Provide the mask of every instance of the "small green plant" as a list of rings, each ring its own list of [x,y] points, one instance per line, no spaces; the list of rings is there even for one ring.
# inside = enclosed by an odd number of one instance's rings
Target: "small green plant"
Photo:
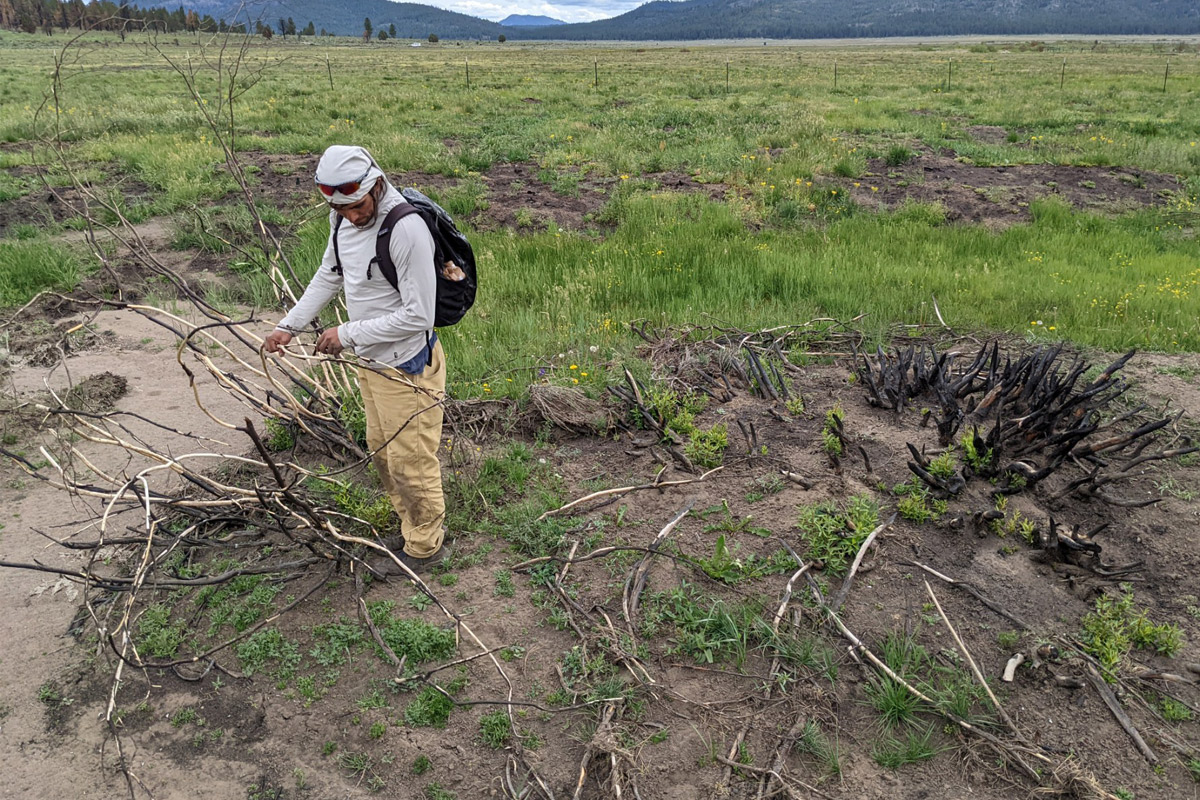
[[[980,448],[976,443],[984,441],[979,437],[977,428],[973,428],[972,433],[964,433],[960,441],[963,451],[964,460],[975,472],[986,475],[993,466],[994,454],[991,448]]]
[[[948,478],[953,477],[956,467],[953,451],[949,449],[936,457],[930,460],[927,469],[929,473],[937,477],[944,478]]]
[[[457,795],[453,792],[445,789],[439,784],[435,782],[426,786],[423,793],[426,800],[457,800]]]
[[[201,727],[205,726],[205,721],[194,708],[186,707],[176,712],[171,716],[171,723],[173,727],[179,728],[187,724],[194,724]]]
[[[844,447],[843,438],[841,432],[841,425],[845,415],[839,403],[827,412],[821,434],[822,438],[823,448],[828,455],[835,457],[843,456]]]
[[[878,524],[879,510],[878,503],[866,493],[851,497],[842,508],[831,502],[801,507],[797,525],[800,530],[800,535],[807,545],[807,554],[810,560],[820,562],[827,573],[835,576],[843,573],[863,541]]]
[[[684,452],[696,466],[707,469],[714,468],[721,465],[728,442],[728,429],[726,423],[718,423],[706,430],[693,428],[684,447]]]
[[[1170,496],[1183,501],[1190,501],[1194,500],[1196,496],[1196,492],[1183,486],[1173,477],[1169,477],[1154,484],[1160,496]]]
[[[518,645],[513,645],[502,649],[499,654],[501,659],[507,663],[522,658],[526,652],[526,648]]]
[[[515,588],[512,576],[511,571],[507,569],[497,569],[494,574],[496,585],[494,592],[496,596],[513,598],[515,594]]]
[[[808,720],[804,726],[795,742],[794,746],[797,751],[811,755],[823,764],[828,774],[833,777],[838,777],[842,774],[841,753],[839,746],[833,742],[822,732],[820,724],[814,720]]]
[[[905,165],[914,158],[916,154],[908,148],[899,144],[891,146],[884,158],[886,165],[892,167],[897,167]]]
[[[258,672],[264,672],[272,662],[275,666],[275,678],[285,682],[293,677],[301,659],[297,643],[283,636],[281,632],[274,628],[259,631],[237,646],[235,651],[246,675],[252,675]]]
[[[404,714],[405,722],[412,727],[424,727],[445,728],[450,714],[454,707],[454,702],[444,694],[432,686],[428,686],[405,707]]]
[[[385,735],[387,728],[387,723],[381,721],[377,721],[370,726],[368,733],[369,738],[373,740],[377,740],[381,738]]]
[[[785,403],[785,407],[789,414],[793,416],[801,416],[805,411],[805,403],[803,398],[798,392]]]
[[[295,446],[295,436],[290,425],[274,418],[267,418],[265,424],[267,434],[264,443],[268,449],[277,452],[289,450]]]
[[[946,512],[948,506],[946,501],[933,498],[929,489],[920,479],[914,476],[911,482],[895,486],[893,492],[901,497],[897,504],[897,510],[901,517],[918,523],[922,523],[936,519]]]
[[[480,737],[484,744],[494,749],[502,749],[507,743],[511,734],[511,723],[507,714],[502,709],[480,717]]]
[[[46,682],[39,687],[37,696],[39,701],[48,706],[57,706],[63,702],[63,697],[60,689],[56,683],[52,682]]]
[[[1173,698],[1164,696],[1159,699],[1159,711],[1165,721],[1172,722],[1177,722],[1190,721],[1192,718],[1192,713],[1189,707]]]
[[[146,608],[138,622],[138,643],[140,651],[158,658],[170,658],[175,656],[184,639],[184,622],[171,623],[171,609],[163,603],[156,603]]]
[[[394,616],[395,600],[381,600],[367,603],[369,616],[380,632],[381,636],[397,657],[406,657],[411,665],[449,657],[455,651],[455,638],[453,630],[444,630],[418,619],[398,618]],[[375,650],[380,660],[387,661],[387,655],[376,645]]]
[[[908,730],[901,738],[886,736],[874,749],[872,755],[877,764],[885,768],[894,770],[907,765],[927,760],[936,755],[936,750],[931,743],[933,732],[932,727],[921,730]]]
[[[433,765],[430,759],[424,755],[419,755],[413,762],[410,770],[413,775],[421,775],[429,771]]]
[[[419,593],[409,597],[406,603],[409,607],[417,611],[422,611],[433,605],[433,600],[427,594]]]
[[[1114,671],[1133,647],[1155,651],[1165,656],[1173,656],[1183,647],[1182,632],[1178,626],[1166,623],[1156,625],[1149,620],[1144,610],[1134,610],[1134,594],[1128,584],[1122,584],[1120,595],[1107,594],[1097,599],[1094,611],[1085,616],[1083,623],[1083,637],[1084,649],[1096,658],[1105,669],[1105,679],[1111,682],[1115,680]]]
[[[1021,635],[1019,631],[1007,631],[1001,632],[997,635],[998,644],[1003,651],[1012,651],[1018,644]]]
[[[322,754],[326,756],[332,755],[336,751],[338,746],[336,742],[332,741],[325,741],[322,747]]]
[[[727,543],[725,534],[720,534],[717,539],[712,556],[696,560],[696,564],[709,576],[724,583],[732,585],[743,580],[781,573],[795,568],[795,560],[784,550],[779,550],[765,558],[754,554],[744,557],[738,556],[739,548],[736,544],[731,548]]]
[[[306,487],[321,499],[332,503],[340,511],[350,517],[361,520],[378,532],[384,534],[393,532],[398,529],[399,521],[394,512],[393,507],[387,495],[376,489],[358,482],[337,480],[330,478],[311,477],[305,483]]]
[[[780,493],[784,488],[784,482],[778,475],[771,474],[754,479],[749,486],[745,498],[748,503],[755,503],[769,496]]]

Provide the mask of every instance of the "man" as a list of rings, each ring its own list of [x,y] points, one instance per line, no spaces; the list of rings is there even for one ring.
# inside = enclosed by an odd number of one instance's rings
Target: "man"
[[[404,201],[363,147],[329,146],[318,163],[314,181],[330,207],[330,239],[321,265],[296,305],[265,340],[266,351],[274,353],[307,327],[340,290],[344,290],[350,321],[323,332],[316,342],[317,352],[337,356],[345,347],[369,361],[357,371],[365,409],[367,441],[383,487],[400,519],[404,550],[396,555],[413,570],[425,570],[449,556],[444,541],[444,502],[438,457],[443,419],[440,403],[445,391],[445,362],[442,346],[433,330],[436,299],[433,240],[419,214],[402,217],[390,235],[390,254],[396,269],[398,292],[374,264],[377,234],[388,211]],[[371,565],[379,571],[399,571],[390,558]]]

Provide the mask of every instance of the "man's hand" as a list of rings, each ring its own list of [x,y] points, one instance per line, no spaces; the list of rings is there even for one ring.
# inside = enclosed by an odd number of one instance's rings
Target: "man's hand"
[[[264,342],[265,350],[270,353],[276,353],[280,352],[281,348],[289,343],[293,337],[291,333],[281,330],[276,330],[267,336]]]
[[[316,345],[317,352],[334,356],[340,354],[344,348],[338,335],[338,327],[325,330],[318,339]]]

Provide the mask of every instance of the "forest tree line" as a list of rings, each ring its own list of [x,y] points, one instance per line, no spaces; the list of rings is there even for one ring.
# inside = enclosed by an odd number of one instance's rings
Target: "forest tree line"
[[[143,8],[123,0],[119,4],[108,0],[95,0],[87,4],[82,0],[0,0],[0,29],[51,35],[73,29],[114,31],[120,33],[146,28],[167,33],[248,33],[251,27],[256,34],[269,38],[275,36],[314,36],[319,35],[312,20],[300,29],[292,18],[281,18],[275,27],[262,21],[231,23],[180,6],[173,11],[164,7]],[[322,28],[319,33],[323,36],[334,35]]]

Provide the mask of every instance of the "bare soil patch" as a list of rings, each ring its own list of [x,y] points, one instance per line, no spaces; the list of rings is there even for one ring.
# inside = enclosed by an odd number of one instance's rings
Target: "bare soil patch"
[[[798,718],[810,720],[841,748],[840,776],[804,747],[787,750],[782,767],[835,798],[1011,797],[1022,791],[988,753],[927,715],[935,757],[892,771],[874,760],[888,735],[872,704],[873,680],[817,622],[820,614],[798,593],[798,630],[837,667],[833,679],[821,668],[797,667],[785,693],[762,699],[772,666],[768,651],[752,646],[738,659],[715,643],[712,661],[697,656],[692,636],[664,617],[655,630],[634,626],[654,686],[635,694],[641,706],[600,737],[595,707],[564,710],[588,691],[569,656],[582,644],[526,570],[512,570],[512,592],[503,591],[496,576],[527,557],[505,536],[461,530],[454,544],[459,562],[433,588],[489,646],[511,648],[504,664],[513,684],[530,762],[558,796],[572,796],[587,745],[628,753],[643,798],[755,797],[758,775],[714,760],[730,750],[753,766],[770,765],[780,739]],[[151,688],[133,677],[119,695],[125,746],[136,755],[139,776],[164,797],[188,785],[194,797],[230,797],[265,789],[290,797],[371,796],[419,797],[433,782],[462,798],[491,796],[512,744],[494,750],[483,741],[479,723],[508,694],[506,684],[484,658],[434,676],[442,687],[464,677],[444,730],[411,724],[410,708],[421,687],[397,688],[392,667],[368,643],[347,645],[344,662],[322,665],[310,652],[319,626],[355,624],[357,588],[345,569],[326,579],[324,566],[284,582],[280,598],[316,591],[273,627],[300,646],[296,673],[284,676],[273,662],[253,675],[230,650],[205,663],[154,674]],[[1057,637],[1079,637],[1082,619],[1117,582],[1052,561],[1015,535],[955,523],[956,515],[994,507],[990,486],[976,479],[939,520],[919,523],[901,518],[883,530],[858,573],[842,618],[877,653],[890,633],[910,631],[944,670],[962,666],[952,639],[933,611],[916,561],[975,585],[998,606],[1030,623],[1024,632],[970,596],[931,580],[939,600],[1017,724],[1048,754],[1071,753],[1108,788],[1129,790],[1141,798],[1175,798],[1191,793],[1191,777],[1163,739],[1169,736],[1196,746],[1198,722],[1161,723],[1130,699],[1128,711],[1164,762],[1157,772],[1136,751],[1093,690],[1070,682],[1083,674],[1083,661],[1060,651],[1019,670],[1012,685],[997,680],[1012,652],[1032,653]],[[907,445],[936,450],[937,432],[921,425],[921,399],[902,415],[870,407],[848,361],[806,365],[789,379],[807,408],[793,415],[737,383],[697,414],[697,426],[729,425],[725,468],[702,483],[630,494],[580,511],[567,530],[582,554],[604,546],[647,547],[680,508],[692,507],[651,567],[639,621],[650,619],[685,584],[708,602],[777,604],[790,571],[724,582],[696,565],[713,558],[720,539],[741,566],[771,558],[787,547],[804,556],[808,544],[797,524],[799,508],[867,493],[894,509],[891,487],[911,480]],[[1200,487],[1198,467],[1163,461],[1122,487],[1122,496],[1163,499],[1148,509],[1121,508],[1055,495],[1060,483],[1010,497],[1009,514],[1086,530],[1109,522],[1101,542],[1105,563],[1144,563],[1131,579],[1138,606],[1154,621],[1179,624],[1188,641],[1175,658],[1134,650],[1128,669],[1188,676],[1186,664],[1200,660],[1194,607],[1200,604],[1200,552],[1189,535],[1198,512],[1181,494]],[[601,439],[559,431],[519,437],[535,473],[562,483],[564,498],[574,498],[603,487],[696,477],[674,465],[661,474],[664,451],[657,438],[639,430]],[[68,666],[54,677],[69,705],[35,700],[42,675],[12,686],[20,710],[13,720],[24,752],[66,754],[82,767],[95,762],[96,714],[107,700],[105,675]],[[133,346],[140,329],[126,321],[104,325],[126,335],[122,370],[106,368],[89,381],[121,409],[153,412],[170,406],[177,427],[194,416],[186,381],[142,373],[152,353]],[[1185,410],[1184,434],[1200,410],[1196,357],[1153,356],[1131,362],[1135,400]],[[573,564],[565,580],[578,620],[605,612],[625,635],[620,603],[624,581],[641,550]],[[80,517],[38,489],[0,540],[8,558],[44,543],[27,528]],[[393,601],[398,617],[444,627],[446,618],[401,580],[367,586],[366,602]],[[675,346],[660,345],[651,356],[664,380],[694,380],[697,363]],[[75,605],[44,591],[13,615],[31,625],[36,614],[64,625]],[[843,409],[846,454],[835,470],[823,441],[828,411]],[[74,797],[109,797],[118,776],[90,769],[73,783]],[[457,468],[478,469],[484,457],[504,460],[515,439],[479,436],[471,443],[483,451]],[[582,796],[608,797],[599,761]],[[1161,688],[1197,704],[1195,686],[1171,682]],[[828,599],[838,590],[840,577],[815,571]],[[780,479],[780,469],[810,477],[811,489]],[[603,640],[603,630],[588,629],[588,648]],[[633,686],[632,677],[616,669],[617,686]],[[29,786],[25,765],[12,785]],[[1169,478],[1179,493],[1159,492]],[[422,756],[431,768],[414,775]],[[130,385],[122,397],[117,373]]]
[[[945,207],[949,221],[982,224],[996,229],[1031,219],[1029,207],[1034,200],[1048,196],[1058,197],[1080,210],[1114,214],[1167,204],[1181,188],[1175,176],[1122,167],[1092,167],[1030,164],[1001,167],[982,167],[960,162],[952,151],[937,153],[925,150],[903,166],[891,167],[882,159],[869,159],[867,172],[855,182],[841,181],[856,202],[868,209],[893,209],[907,201],[938,203]]]

